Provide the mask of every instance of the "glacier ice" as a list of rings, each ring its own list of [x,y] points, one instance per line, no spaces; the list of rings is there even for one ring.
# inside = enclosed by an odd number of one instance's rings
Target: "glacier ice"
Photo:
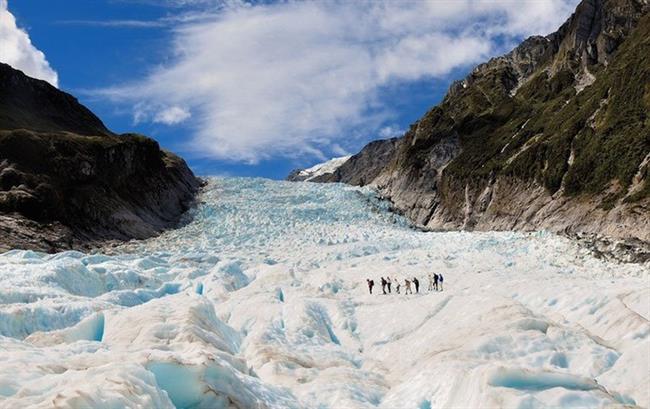
[[[548,233],[476,232],[422,232],[412,228],[368,188],[236,178],[212,178],[188,224],[153,239],[108,247],[92,254],[70,251],[52,255],[14,250],[0,256],[0,408],[30,407],[107,408],[312,408],[563,407],[650,406],[650,266],[623,265],[597,259],[568,240]],[[409,295],[368,295],[365,279],[389,275],[401,279],[418,276],[424,290],[429,272],[444,273],[446,290]]]

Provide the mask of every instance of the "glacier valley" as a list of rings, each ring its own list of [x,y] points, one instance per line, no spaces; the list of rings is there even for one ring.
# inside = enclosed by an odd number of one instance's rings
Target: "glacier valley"
[[[368,189],[332,184],[295,183],[243,178],[212,178],[187,225],[149,240],[112,246],[91,254],[70,251],[52,255],[15,250],[0,255],[0,408],[345,408],[509,408],[650,406],[650,265],[620,264],[597,259],[569,240],[549,233],[423,232],[413,228]],[[380,277],[420,279],[420,294],[381,294],[381,285],[370,296],[365,280],[372,277],[378,285]],[[428,292],[428,274],[443,273],[444,291]]]

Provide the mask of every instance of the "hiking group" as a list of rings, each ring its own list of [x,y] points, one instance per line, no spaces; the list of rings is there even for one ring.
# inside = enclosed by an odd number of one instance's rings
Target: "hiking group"
[[[391,294],[393,285],[394,284],[395,293],[400,294],[401,288],[401,282],[398,278],[392,279],[389,277],[381,277],[382,294]],[[429,282],[428,291],[443,291],[443,283],[444,279],[442,274],[433,273],[428,276]],[[419,293],[420,282],[415,276],[411,279],[404,279],[404,294],[413,294],[413,286],[415,289],[415,293]],[[370,294],[373,294],[373,288],[375,284],[374,280],[370,279],[367,279],[367,283]]]

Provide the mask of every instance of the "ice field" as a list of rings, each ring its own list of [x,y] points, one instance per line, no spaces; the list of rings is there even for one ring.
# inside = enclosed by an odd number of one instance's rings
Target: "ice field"
[[[24,250],[0,254],[0,408],[6,408],[348,408],[428,408],[649,407],[650,394],[650,266],[609,263],[594,258],[568,240],[546,233],[425,233],[413,229],[368,190],[339,185],[279,182],[260,179],[212,178],[191,223],[150,240],[111,247],[95,254],[72,252],[49,255]],[[366,280],[386,275],[401,279],[418,276],[422,294],[382,296],[379,284],[369,296]],[[444,273],[445,285],[443,292],[427,292],[427,275],[432,272]]]

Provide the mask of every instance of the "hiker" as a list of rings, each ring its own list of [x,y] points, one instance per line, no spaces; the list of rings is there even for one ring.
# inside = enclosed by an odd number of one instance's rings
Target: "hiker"
[[[411,294],[412,294],[411,285],[411,281],[407,279],[405,279],[405,295],[410,293]]]
[[[392,282],[390,278],[391,277],[386,277],[388,293],[390,294],[391,292],[391,286]]]
[[[443,279],[444,281],[442,274],[439,274],[439,279],[440,291],[444,290],[443,289]]]
[[[434,288],[437,292],[438,290],[438,285],[439,279],[439,275],[434,273]]]
[[[387,282],[384,277],[381,277],[381,281],[382,289],[383,294],[386,294],[386,288]]]
[[[413,279],[413,282],[415,286],[416,293],[419,293],[419,281],[415,276]]]
[[[430,292],[433,291],[433,274],[430,273],[428,276],[428,290],[426,290]]]
[[[401,285],[399,280],[396,278],[393,279],[396,285],[395,288],[396,286],[396,293],[399,294],[400,294],[400,289]]]
[[[369,291],[369,292],[372,296],[373,285],[374,287],[374,281],[370,279],[367,279],[367,283]]]

